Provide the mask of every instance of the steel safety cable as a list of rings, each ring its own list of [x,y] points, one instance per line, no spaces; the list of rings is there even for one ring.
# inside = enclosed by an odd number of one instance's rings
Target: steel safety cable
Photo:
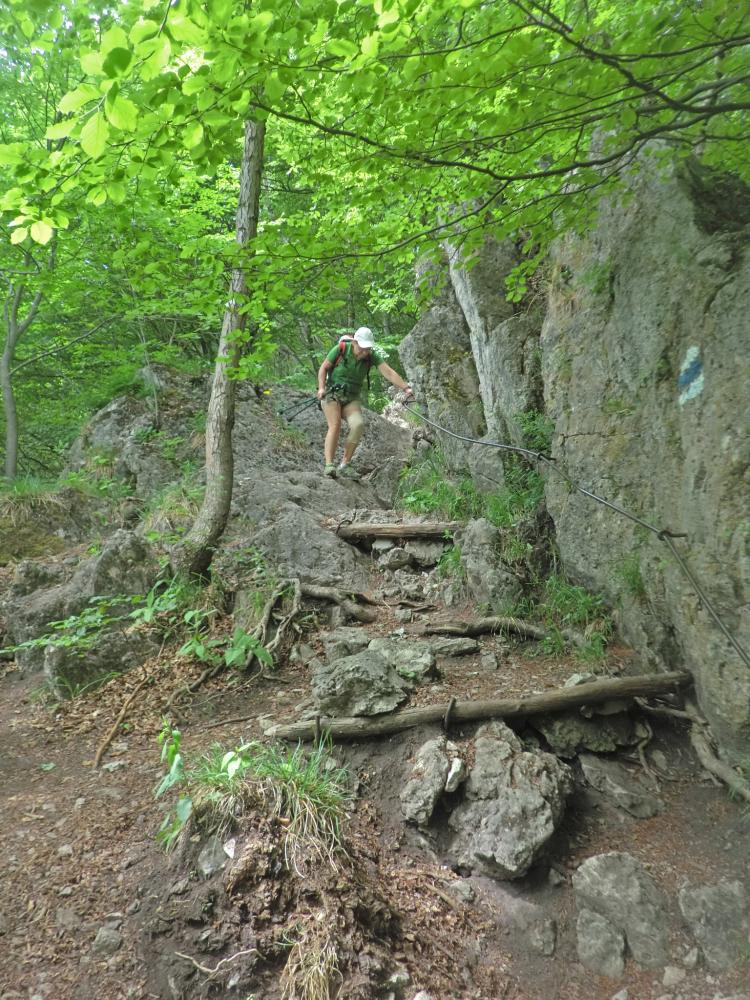
[[[545,465],[564,479],[574,490],[640,525],[655,534],[658,539],[666,544],[703,605],[713,620],[746,665],[750,667],[750,656],[727,627],[716,610],[685,560],[674,544],[673,538],[687,538],[687,534],[674,532],[668,529],[656,527],[636,515],[577,484],[553,459],[542,452],[500,442],[482,440],[454,432],[442,426],[406,404],[405,409],[416,417],[448,436],[470,443],[523,455],[529,460]]]

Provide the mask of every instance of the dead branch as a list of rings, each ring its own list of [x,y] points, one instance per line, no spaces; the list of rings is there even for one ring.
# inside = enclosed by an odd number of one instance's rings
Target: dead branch
[[[260,953],[257,949],[252,948],[238,952],[219,961],[215,968],[211,969],[210,967],[202,965],[191,956],[175,951],[175,955],[188,961],[198,970],[210,976],[214,976],[223,966],[243,956],[255,953],[259,955]]]
[[[514,617],[499,617],[495,616],[471,621],[458,621],[428,626],[423,630],[422,635],[432,635],[439,634],[466,637],[474,637],[484,634],[502,632],[515,634],[528,639],[543,640],[549,636],[549,632],[539,625]],[[586,638],[581,634],[569,629],[561,629],[560,634],[571,644],[581,647],[587,642]]]
[[[450,722],[465,722],[496,718],[515,718],[579,707],[612,699],[654,695],[676,690],[689,684],[692,677],[684,671],[601,680],[512,699],[456,702],[451,706]],[[375,718],[357,718],[321,719],[318,725],[334,739],[358,739],[394,733],[420,725],[442,721],[446,714],[446,703],[407,710]],[[312,740],[316,734],[316,720],[272,725],[265,729],[265,736],[290,740]]]
[[[125,701],[114,723],[97,750],[94,762],[94,768],[98,768],[121,723],[135,699],[144,686],[151,680],[151,676],[147,675],[138,684]]]
[[[373,623],[377,617],[376,612],[359,606],[352,598],[372,603],[372,599],[358,592],[349,591],[345,592],[335,588],[305,583],[301,583],[301,592],[303,596],[338,604],[348,616],[365,623]]]

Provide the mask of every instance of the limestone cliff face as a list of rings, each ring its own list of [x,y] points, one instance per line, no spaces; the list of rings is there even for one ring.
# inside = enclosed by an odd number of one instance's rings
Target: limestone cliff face
[[[468,273],[453,259],[449,271],[454,296],[467,327],[489,436],[518,443],[517,412],[542,406],[554,424],[553,455],[576,483],[631,511],[650,524],[688,534],[676,543],[724,622],[747,651],[750,644],[750,192],[726,178],[709,177],[690,167],[663,177],[644,170],[623,200],[604,204],[596,230],[583,239],[567,237],[556,245],[549,266],[548,306],[541,328],[526,316],[510,313],[497,294],[514,256],[489,244],[486,259]],[[667,549],[655,535],[570,489],[562,478],[548,474],[546,495],[564,568],[573,579],[608,597],[618,616],[620,629],[650,667],[687,667],[694,673],[699,700],[726,752],[745,756],[750,742],[750,670],[716,626]],[[408,369],[415,364],[415,351],[404,356]],[[530,361],[541,357],[541,373]]]

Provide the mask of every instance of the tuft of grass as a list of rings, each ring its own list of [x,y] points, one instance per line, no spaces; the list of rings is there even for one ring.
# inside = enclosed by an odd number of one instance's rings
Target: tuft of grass
[[[227,753],[217,743],[191,767],[185,767],[180,744],[180,732],[165,724],[160,737],[163,747],[162,757],[169,769],[156,791],[159,796],[175,785],[185,785],[191,808],[182,807],[183,820],[167,818],[162,829],[169,832],[161,837],[171,846],[192,813],[215,832],[225,835],[248,809],[262,807],[270,817],[280,820],[284,830],[284,854],[287,867],[303,877],[311,859],[338,869],[338,857],[343,850],[341,824],[350,800],[348,771],[333,764],[327,744],[320,742],[307,754],[300,744],[292,750],[285,745],[266,745],[253,741]]]
[[[463,580],[466,576],[466,572],[461,562],[461,550],[460,546],[454,545],[443,552],[437,564],[436,571],[438,577],[442,579],[453,578],[451,579]]]
[[[180,480],[171,484],[150,501],[144,513],[143,523],[145,537],[150,541],[162,541],[169,544],[179,541],[187,531],[197,515],[202,503],[205,487],[202,483],[197,481],[192,468],[183,469],[183,475]]]
[[[0,480],[0,519],[7,520],[12,527],[17,527],[27,521],[31,515],[46,511],[59,510],[65,506],[57,484],[42,480],[36,477],[28,476],[18,478],[11,481]]]
[[[452,480],[446,468],[445,460],[439,451],[434,450],[423,461],[408,468],[402,476],[399,492],[399,501],[403,508],[417,514],[434,514],[450,520],[467,520],[473,518],[484,517],[497,527],[511,527],[522,517],[536,509],[543,499],[544,484],[541,476],[520,457],[511,455],[505,462],[505,483],[498,491],[491,493],[480,493],[470,478]]]
[[[342,981],[338,963],[338,950],[331,932],[332,922],[328,913],[323,909],[297,923],[295,938],[280,979],[281,991],[281,1000],[328,1000],[337,993]]]

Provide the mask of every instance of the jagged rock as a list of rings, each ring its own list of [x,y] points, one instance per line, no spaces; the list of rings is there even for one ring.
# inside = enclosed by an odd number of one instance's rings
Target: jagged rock
[[[563,757],[574,757],[582,748],[598,753],[612,752],[623,746],[631,745],[637,741],[633,720],[626,714],[598,717],[590,720],[575,710],[547,715],[537,715],[531,721],[532,727],[542,734],[554,753]]]
[[[320,665],[314,672],[312,678],[312,695],[321,713],[335,717],[370,716],[392,711],[406,699],[410,686],[400,675],[386,656],[376,651],[368,649],[360,653]]]
[[[505,879],[517,878],[525,874],[540,854],[562,817],[567,797],[572,788],[570,769],[550,754],[527,752],[514,732],[501,722],[492,722],[481,727],[475,738],[475,760],[465,786],[465,801],[451,813],[449,823],[455,834],[451,847],[460,865]]]
[[[92,951],[96,954],[106,956],[111,956],[122,946],[123,940],[122,935],[116,930],[110,927],[103,926],[99,929],[92,946]]]
[[[197,859],[197,867],[204,877],[209,878],[224,867],[227,861],[227,856],[223,847],[222,838],[212,834],[208,839],[202,848]]]
[[[417,565],[423,567],[429,567],[437,564],[445,550],[446,546],[442,543],[417,540],[408,540],[404,546],[405,551],[410,555],[413,562]]]
[[[747,949],[750,926],[747,895],[744,885],[738,881],[684,888],[679,892],[679,905],[682,914],[703,951],[707,964],[713,969],[722,970],[730,967],[743,957],[743,949]]]
[[[466,767],[464,762],[461,758],[455,757],[451,759],[449,769],[445,783],[445,792],[450,794],[456,791],[466,776]]]
[[[432,652],[436,655],[441,655],[453,657],[476,654],[479,650],[479,644],[477,640],[469,638],[457,637],[447,637],[443,638],[430,639],[429,646]]]
[[[667,936],[668,908],[666,897],[636,859],[626,853],[610,852],[590,858],[579,867],[572,879],[579,910],[587,909],[603,917],[624,935],[635,960],[644,967],[652,968],[664,965],[668,958]]]
[[[603,759],[589,754],[580,754],[579,758],[584,776],[589,785],[601,792],[616,805],[637,818],[646,818],[656,815],[664,809],[664,803],[654,796],[622,765],[616,761]]]
[[[348,588],[363,589],[368,582],[369,558],[331,532],[322,529],[315,515],[287,501],[276,513],[273,521],[254,534],[253,543],[279,572],[305,581],[333,585],[344,583]]]
[[[383,638],[371,640],[368,647],[369,652],[378,653],[384,656],[393,667],[398,675],[412,686],[422,682],[429,677],[434,675],[435,667],[435,657],[428,642],[416,641],[406,641]]]
[[[577,948],[578,956],[583,965],[600,975],[616,978],[622,975],[624,969],[625,935],[607,919],[594,911],[584,908],[579,913],[576,927],[577,933]]]
[[[357,653],[366,648],[372,639],[364,630],[359,628],[342,626],[331,632],[323,634],[322,640],[327,660],[333,660]]]
[[[483,517],[468,522],[465,527],[456,533],[456,541],[461,549],[461,563],[466,575],[466,586],[477,602],[496,608],[512,603],[520,596],[522,588],[520,580],[510,568],[503,562],[500,552],[501,532]]]
[[[464,315],[450,284],[445,284],[437,294],[428,310],[399,346],[399,353],[417,397],[427,408],[429,417],[452,432],[472,437],[482,437],[487,431],[479,393],[479,381],[476,366],[472,356],[470,334]],[[463,442],[446,436],[440,439],[441,448],[451,466],[460,469],[467,469],[466,447]]]
[[[401,809],[405,819],[423,827],[429,823],[436,805],[444,791],[449,770],[449,762],[445,750],[445,737],[426,742],[419,749],[409,777],[400,794]]]
[[[407,567],[412,564],[412,558],[409,552],[405,548],[399,547],[395,547],[388,550],[379,558],[378,564],[380,568],[393,571]]]

